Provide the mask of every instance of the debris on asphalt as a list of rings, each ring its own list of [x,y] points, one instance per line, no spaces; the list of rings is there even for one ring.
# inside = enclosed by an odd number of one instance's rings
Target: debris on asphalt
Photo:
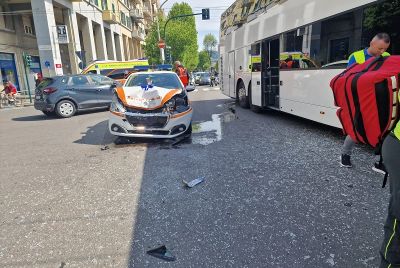
[[[185,135],[176,140],[172,145],[173,146],[175,146],[185,141],[191,137],[191,136],[192,135],[189,134]]]
[[[64,268],[66,265],[66,263],[65,262],[61,262],[60,268]]]
[[[170,251],[168,251],[165,245],[160,246],[160,247],[147,251],[147,254],[154,257],[170,262],[175,261],[176,259],[172,254]]]
[[[106,145],[106,146],[101,147],[101,151],[109,150],[109,146]]]
[[[346,207],[351,207],[352,205],[352,203],[350,202],[348,202],[344,204]]]
[[[186,187],[191,188],[192,188],[197,185],[201,183],[205,180],[205,177],[200,177],[198,178],[193,180],[189,182],[188,182],[184,180],[183,179],[183,183],[184,183]]]

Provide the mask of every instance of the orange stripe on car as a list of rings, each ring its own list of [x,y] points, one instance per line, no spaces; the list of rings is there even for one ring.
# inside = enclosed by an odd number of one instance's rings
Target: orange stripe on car
[[[171,116],[171,118],[178,118],[186,115],[193,111],[193,110],[191,107],[190,109],[184,112],[174,115]]]
[[[172,97],[181,92],[179,89],[174,89],[176,90],[172,90],[165,95],[161,103],[163,105],[172,98]]]
[[[111,113],[117,116],[124,117],[126,116],[122,113],[117,112],[113,111],[110,111]]]
[[[116,89],[117,94],[120,100],[127,106],[127,103],[125,93],[123,89],[123,88],[120,87]]]

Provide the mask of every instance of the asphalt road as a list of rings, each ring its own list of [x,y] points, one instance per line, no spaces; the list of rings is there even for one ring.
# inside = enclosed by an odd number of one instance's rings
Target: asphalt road
[[[388,189],[381,189],[382,177],[371,170],[374,154],[366,147],[358,146],[353,157],[355,167],[351,169],[339,168],[339,155],[343,138],[339,130],[280,113],[269,111],[259,114],[239,108],[215,89],[200,87],[196,92],[190,93],[194,108],[194,132],[191,139],[167,141],[136,140],[129,142],[122,142],[109,135],[106,128],[108,112],[104,111],[81,114],[69,119],[48,118],[32,108],[0,110],[0,243],[0,267],[280,267],[377,267],[388,198]],[[177,261],[168,262],[149,256],[145,252],[164,244]],[[191,189],[184,188],[182,180],[188,181],[203,176],[205,181]]]

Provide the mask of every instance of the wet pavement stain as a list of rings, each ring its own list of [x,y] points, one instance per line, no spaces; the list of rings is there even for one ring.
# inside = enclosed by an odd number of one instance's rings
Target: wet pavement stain
[[[220,114],[212,114],[212,120],[210,121],[195,123],[193,125],[192,144],[209,145],[213,143],[221,141],[223,137],[223,124],[236,120],[237,116],[231,111]]]

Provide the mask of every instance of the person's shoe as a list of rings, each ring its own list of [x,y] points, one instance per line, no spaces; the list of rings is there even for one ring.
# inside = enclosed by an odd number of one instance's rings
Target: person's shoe
[[[350,155],[342,154],[341,157],[341,163],[340,161],[341,167],[351,168],[352,166],[350,158]]]
[[[374,171],[385,175],[386,173],[387,172],[385,167],[383,163],[378,161],[379,162],[375,162],[373,168],[372,166],[372,170],[374,170]]]

